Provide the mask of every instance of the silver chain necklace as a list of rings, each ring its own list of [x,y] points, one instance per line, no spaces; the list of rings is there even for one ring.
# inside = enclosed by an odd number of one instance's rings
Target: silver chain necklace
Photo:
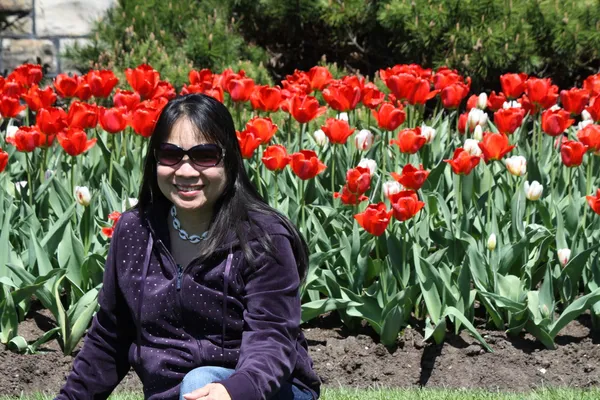
[[[171,214],[173,221],[173,225],[174,229],[178,232],[179,236],[182,240],[186,240],[194,244],[198,243],[201,241],[206,239],[208,235],[208,231],[205,231],[201,236],[193,235],[189,236],[187,232],[181,228],[181,224],[177,216],[177,212],[174,204],[171,209]]]

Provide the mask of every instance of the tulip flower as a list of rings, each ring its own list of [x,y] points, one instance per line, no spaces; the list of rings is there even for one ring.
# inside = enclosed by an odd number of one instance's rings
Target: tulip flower
[[[457,129],[460,134],[465,134],[467,131],[468,113],[466,112],[464,113],[463,113],[459,116]]]
[[[571,250],[567,248],[557,249],[557,254],[560,262],[563,267],[565,267],[568,262],[569,262],[571,254]]]
[[[88,72],[87,77],[87,82],[90,87],[91,95],[98,98],[105,98],[109,97],[114,87],[118,84],[119,80],[111,70],[93,70]]]
[[[362,228],[366,230],[369,233],[375,236],[379,236],[383,234],[389,223],[392,212],[387,210],[384,203],[381,202],[376,204],[371,204],[361,213],[354,215],[354,217]]]
[[[478,100],[478,96],[474,94],[468,98],[466,105],[466,111],[469,111],[474,108],[480,108],[478,107],[477,106]],[[484,109],[483,107],[482,111]]]
[[[58,133],[57,137],[60,144],[67,154],[72,156],[76,156],[86,152],[94,146],[98,138],[89,139],[88,141],[86,133],[84,130],[76,128],[69,128],[68,130],[64,131]]]
[[[347,111],[355,109],[361,98],[361,90],[359,87],[350,85],[340,82],[333,82],[322,91],[323,97],[332,109],[342,112],[343,111]]]
[[[0,172],[3,172],[5,169],[8,163],[8,157],[9,159],[8,153],[1,149],[0,147]]]
[[[421,128],[421,135],[425,137],[426,138],[426,142],[427,144],[431,143],[434,139],[436,135],[436,129],[433,128],[426,125],[422,124],[420,128]]]
[[[22,96],[26,102],[30,110],[36,112],[42,108],[48,108],[52,106],[56,101],[57,97],[56,93],[49,86],[42,90],[37,85],[33,85],[28,91],[27,93]]]
[[[590,195],[586,196],[586,199],[589,205],[596,214],[600,215],[600,189],[597,189],[597,192],[595,196]]]
[[[505,164],[508,170],[512,175],[517,176],[523,176],[527,171],[526,167],[527,163],[525,157],[521,156],[513,156],[505,159]]]
[[[78,203],[84,206],[88,206],[90,203],[91,199],[91,195],[89,190],[88,187],[82,186],[76,186],[75,189],[75,197]]]
[[[483,130],[481,126],[479,125],[477,125],[474,130],[473,135],[473,139],[479,142],[483,139]]]
[[[581,113],[587,105],[590,97],[590,94],[588,90],[576,88],[572,88],[568,90],[564,90],[560,92],[560,96],[562,107],[567,111],[573,115],[577,115]]]
[[[482,151],[480,147],[479,146],[479,141],[474,139],[466,139],[464,144],[463,146],[464,150],[468,152],[470,155],[479,157],[482,155]]]
[[[74,97],[79,87],[79,83],[80,77],[77,75],[72,76],[72,77],[65,74],[58,74],[54,80],[53,84],[57,94],[62,98],[69,98]]]
[[[525,110],[521,108],[510,108],[506,109],[500,109],[494,113],[494,122],[499,132],[505,134],[510,134],[514,133],[516,129],[520,127],[523,121],[525,114]]]
[[[470,131],[474,130],[476,126],[482,126],[482,127],[486,126],[488,119],[487,113],[477,108],[474,108],[469,111],[467,119],[467,123]]]
[[[488,250],[492,251],[495,250],[497,243],[497,239],[495,234],[493,232],[489,237],[487,241],[487,246]]]
[[[36,125],[43,134],[48,135],[55,135],[62,130],[66,129],[67,125],[67,113],[61,108],[57,108],[52,107],[39,110],[36,117]]]
[[[358,166],[361,167],[367,168],[369,171],[371,176],[373,176],[377,169],[377,164],[375,160],[367,158],[364,158],[359,161]]]
[[[115,107],[127,107],[128,110],[131,111],[140,103],[141,99],[140,94],[136,92],[129,91],[118,89],[113,97],[113,103]]]
[[[384,102],[385,97],[385,93],[381,92],[373,83],[367,83],[364,88],[362,92],[362,97],[361,101],[367,108],[372,109],[377,108],[380,104]]]
[[[115,133],[123,131],[128,125],[128,119],[129,115],[126,107],[117,107],[108,109],[103,107],[98,107],[98,119],[100,124],[104,130],[110,133]]]
[[[177,96],[175,89],[169,82],[165,81],[159,81],[156,86],[150,97],[151,99],[166,98],[167,100],[171,100]]]
[[[266,168],[272,171],[279,171],[283,170],[290,160],[285,147],[281,145],[271,145],[266,148],[261,159]]]
[[[3,95],[0,98],[0,118],[13,118],[17,116],[21,112],[27,107],[21,104],[18,97],[15,97]]]
[[[98,107],[95,105],[77,101],[75,101],[70,105],[67,117],[67,122],[69,127],[80,129],[96,128],[98,121]]]
[[[188,74],[188,78],[191,84],[194,85],[201,84],[205,84],[211,87],[215,76],[210,69],[205,68],[199,71],[197,70],[190,70]]]
[[[390,201],[392,206],[393,216],[398,220],[402,222],[412,218],[424,207],[425,203],[419,200],[416,192],[411,190],[406,190],[397,193],[390,196]]]
[[[600,125],[595,125],[591,124],[586,126],[581,130],[577,133],[577,137],[580,142],[587,146],[588,146],[589,150],[599,154],[600,150]]]
[[[436,96],[439,90],[431,90],[430,82],[428,80],[421,77],[406,73],[400,73],[400,74],[388,76],[387,79],[383,78],[387,87],[391,90],[395,97],[400,100],[407,100],[411,105],[420,104],[425,104],[430,99]]]
[[[585,109],[582,113],[582,117],[585,119],[590,119],[594,121],[600,121],[600,95],[596,95],[598,96],[592,98],[590,101],[589,106],[585,108]],[[589,116],[589,118],[585,117]]]
[[[461,82],[457,82],[448,86],[441,90],[441,98],[443,107],[449,109],[455,109],[459,107],[462,101],[469,93],[470,87]]]
[[[311,150],[300,150],[300,151],[291,155],[290,166],[292,170],[300,179],[305,180],[313,178],[324,171],[327,167],[318,158],[316,153]]]
[[[582,143],[577,141],[568,140],[563,143],[560,149],[561,154],[561,158],[564,165],[568,167],[576,167],[582,164],[584,154],[588,151],[588,147]]]
[[[494,160],[499,160],[516,147],[516,145],[510,145],[508,137],[504,134],[500,133],[494,133],[488,132],[484,134],[483,139],[478,145],[482,151],[484,160],[487,163]]]
[[[130,125],[136,133],[144,137],[150,137],[153,133],[156,122],[166,102],[147,101],[143,101],[135,107],[130,116]]]
[[[27,126],[29,127],[21,126],[16,132],[14,138],[14,145],[18,151],[23,152],[31,152],[40,145],[41,139],[41,134],[36,126]]]
[[[384,182],[382,186],[383,192],[386,198],[390,199],[392,195],[398,193],[404,189],[400,183],[394,180],[395,181],[390,181]]]
[[[356,205],[363,201],[368,200],[368,197],[363,194],[358,194],[354,193],[349,190],[347,185],[344,185],[341,192],[334,192],[333,195],[334,198],[339,198],[343,204],[350,205]]]
[[[504,103],[505,101],[506,103],[506,96],[501,92],[497,94],[493,90],[488,97],[487,102],[487,108],[488,108],[492,111],[497,111],[497,110],[502,108]]]
[[[424,170],[421,164],[417,170],[412,164],[408,164],[403,167],[401,175],[392,171],[391,175],[396,181],[403,185],[406,189],[418,190],[422,187],[426,180],[429,174],[429,171]]]
[[[484,110],[487,108],[488,101],[488,97],[486,93],[484,92],[482,92],[477,98],[477,108]]]
[[[402,153],[414,154],[427,142],[427,138],[421,135],[421,130],[420,126],[415,128],[409,128],[401,130],[398,135],[398,139],[392,139],[389,144],[396,144],[399,148]]]
[[[348,137],[356,130],[350,127],[347,121],[335,119],[336,118],[328,118],[325,123],[321,128],[331,143],[336,144],[346,144]]]
[[[76,97],[82,101],[86,101],[90,99],[92,96],[91,88],[90,87],[87,80],[87,75],[86,75],[82,77],[77,77],[77,88],[74,94],[74,97]]]
[[[359,166],[348,170],[346,174],[346,185],[349,191],[356,194],[363,194],[369,189],[371,181],[371,174],[369,169],[364,167]]]
[[[255,132],[251,130],[246,130],[242,131],[236,131],[236,134],[239,144],[242,155],[242,157],[248,159],[252,157],[255,151],[259,146],[262,142],[261,138]]]
[[[127,68],[125,72],[126,79],[135,92],[139,93],[140,97],[143,99],[150,99],[160,79],[160,73],[147,64],[138,65],[135,69]]]
[[[472,155],[463,148],[457,148],[454,153],[452,159],[447,159],[443,160],[451,165],[453,172],[460,175],[467,175],[479,164],[481,157]]]
[[[319,146],[323,146],[329,142],[329,140],[323,131],[324,130],[318,129],[320,130],[316,130],[313,134],[315,141]]]
[[[311,90],[316,90],[321,91],[333,80],[332,75],[326,67],[320,66],[314,66],[306,74],[310,83]]]
[[[367,151],[372,147],[374,138],[372,133],[366,129],[361,129],[355,136],[355,141],[354,141],[356,148],[360,151]]]
[[[120,213],[116,211],[111,212],[108,217],[111,222],[112,220],[112,226],[110,227],[103,227],[101,231],[108,238],[112,238],[114,231],[115,226],[118,220],[120,219],[121,213]]]
[[[503,109],[511,109],[515,108],[519,109],[523,109],[525,115],[525,109],[522,105],[522,104],[517,101],[511,100],[513,101],[507,101],[503,103],[502,108]]]
[[[397,128],[404,122],[406,118],[406,114],[402,106],[396,107],[390,103],[383,103],[380,107],[378,111],[374,110],[370,111],[376,120],[378,124],[379,128],[390,131],[393,131]]]
[[[341,113],[337,114],[335,118],[339,120],[342,120],[348,122],[349,120],[349,118],[348,113],[344,112],[339,112]]]
[[[509,98],[515,99],[519,97],[525,90],[525,84],[528,78],[527,74],[523,73],[508,73],[500,76],[500,80],[502,88],[502,92]]]
[[[315,97],[294,95],[286,101],[282,102],[282,109],[291,114],[294,119],[300,123],[305,123],[309,122],[325,113],[327,110],[327,106],[320,107],[318,101]]]
[[[245,102],[249,100],[254,90],[255,84],[251,78],[247,78],[236,78],[229,80],[226,89],[230,96],[232,101],[237,102]]]
[[[542,130],[547,134],[554,137],[561,134],[574,123],[574,120],[569,118],[570,116],[569,112],[562,109],[547,109],[542,114]]]
[[[592,97],[600,95],[600,73],[597,74],[589,76],[584,80],[583,84],[583,88],[589,92],[591,92],[590,93]]]
[[[43,71],[41,65],[27,63],[19,66],[15,68],[11,74],[7,77],[8,81],[13,80],[17,82],[24,87],[30,87],[39,84],[43,77]]]
[[[531,201],[537,201],[542,195],[543,191],[543,187],[539,182],[534,180],[531,184],[527,181],[525,182],[524,187],[526,198]]]
[[[271,112],[278,111],[283,100],[281,88],[277,87],[271,87],[264,85],[262,86],[255,86],[254,92],[252,94],[250,99],[253,109],[267,112]]]
[[[558,88],[556,85],[552,85],[550,78],[541,79],[535,78],[529,78],[526,83],[526,91],[527,97],[534,107],[535,113],[540,109],[547,109],[553,106],[556,102],[558,98]]]
[[[255,134],[255,136],[261,139],[261,143],[268,143],[271,139],[278,129],[278,126],[272,122],[273,121],[269,118],[254,117],[246,123],[246,130],[251,131]]]

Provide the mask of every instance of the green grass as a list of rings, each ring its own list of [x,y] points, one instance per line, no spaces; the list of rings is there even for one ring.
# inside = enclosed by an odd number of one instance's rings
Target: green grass
[[[354,389],[342,388],[338,389],[323,388],[321,400],[451,400],[559,400],[595,400],[600,398],[600,388],[586,390],[566,388],[540,389],[524,393],[513,393],[497,391],[469,390],[415,389]],[[20,397],[0,396],[0,400],[53,400],[53,395],[36,394]],[[138,393],[123,393],[115,393],[108,399],[115,400],[143,400],[143,396]]]

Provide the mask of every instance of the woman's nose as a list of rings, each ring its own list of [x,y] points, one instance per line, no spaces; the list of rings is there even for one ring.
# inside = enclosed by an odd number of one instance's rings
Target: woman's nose
[[[195,176],[199,175],[199,173],[188,156],[186,155],[180,162],[178,167],[175,172],[176,175],[183,176]]]

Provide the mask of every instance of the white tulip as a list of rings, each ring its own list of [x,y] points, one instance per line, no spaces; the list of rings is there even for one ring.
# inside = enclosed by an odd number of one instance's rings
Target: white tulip
[[[489,237],[487,242],[487,246],[488,250],[492,251],[495,250],[497,243],[497,239],[495,234],[493,232]]]
[[[373,144],[373,135],[370,131],[366,129],[361,129],[355,136],[355,145],[358,150],[362,151],[366,151],[370,149]]]
[[[581,114],[583,120],[586,121],[592,120],[592,116],[591,115],[587,110],[583,110]]]
[[[15,187],[18,192],[21,193],[21,190],[26,188],[26,187],[28,183],[27,181],[17,181],[19,182],[15,182]]]
[[[564,249],[558,249],[557,251],[558,257],[560,262],[563,267],[569,262],[571,254],[571,250],[567,248],[562,248]]]
[[[526,167],[527,163],[525,157],[521,156],[513,156],[505,159],[505,164],[508,170],[512,175],[519,176],[523,176],[527,171]]]
[[[561,109],[561,107],[556,104],[551,107],[550,108],[551,111],[557,111]]]
[[[594,123],[594,121],[590,119],[584,119],[584,120],[578,123],[577,129],[580,130],[584,129],[585,127]]]
[[[477,104],[477,108],[484,110],[487,108],[487,103],[488,97],[486,93],[484,92],[482,92],[478,97]]]
[[[483,130],[481,126],[479,125],[477,125],[474,130],[473,138],[478,141],[481,141],[483,138]]]
[[[376,171],[377,169],[377,164],[375,160],[364,158],[359,162],[358,166],[369,169],[371,177]]]
[[[90,192],[88,188],[84,186],[76,186],[75,189],[75,196],[78,203],[84,206],[88,206],[89,205],[91,200],[91,196]]]
[[[432,127],[422,124],[421,127],[421,135],[425,137],[427,139],[426,143],[431,143],[434,139],[436,135],[436,130]]]
[[[6,140],[8,143],[9,139],[14,139],[15,135],[19,128],[17,126],[11,125],[12,126],[8,126],[6,132]]]
[[[342,120],[347,122],[348,120],[348,114],[346,112],[342,112],[338,114],[337,113],[336,117],[338,120]]]
[[[475,156],[480,156],[482,155],[482,151],[478,145],[478,141],[474,139],[466,139],[463,147],[465,151],[467,151],[470,155]]]
[[[543,191],[543,187],[539,182],[534,180],[531,184],[527,181],[526,180],[524,187],[527,200],[534,201],[539,200],[542,195]]]
[[[398,193],[404,189],[400,183],[396,181],[388,181],[383,183],[383,191],[385,196],[389,199],[391,194],[392,195]]]
[[[328,143],[329,140],[323,130],[319,129],[320,130],[315,131],[313,135],[316,142],[318,146],[323,146]]]
[[[128,200],[130,207],[135,207],[138,203],[138,199],[136,198],[128,198]]]
[[[469,112],[467,119],[467,124],[470,130],[476,129],[474,128],[479,125],[484,126],[487,124],[488,115],[484,111],[478,108],[472,108]]]
[[[521,108],[523,106],[517,101],[507,101],[503,103],[503,109],[517,108]]]

